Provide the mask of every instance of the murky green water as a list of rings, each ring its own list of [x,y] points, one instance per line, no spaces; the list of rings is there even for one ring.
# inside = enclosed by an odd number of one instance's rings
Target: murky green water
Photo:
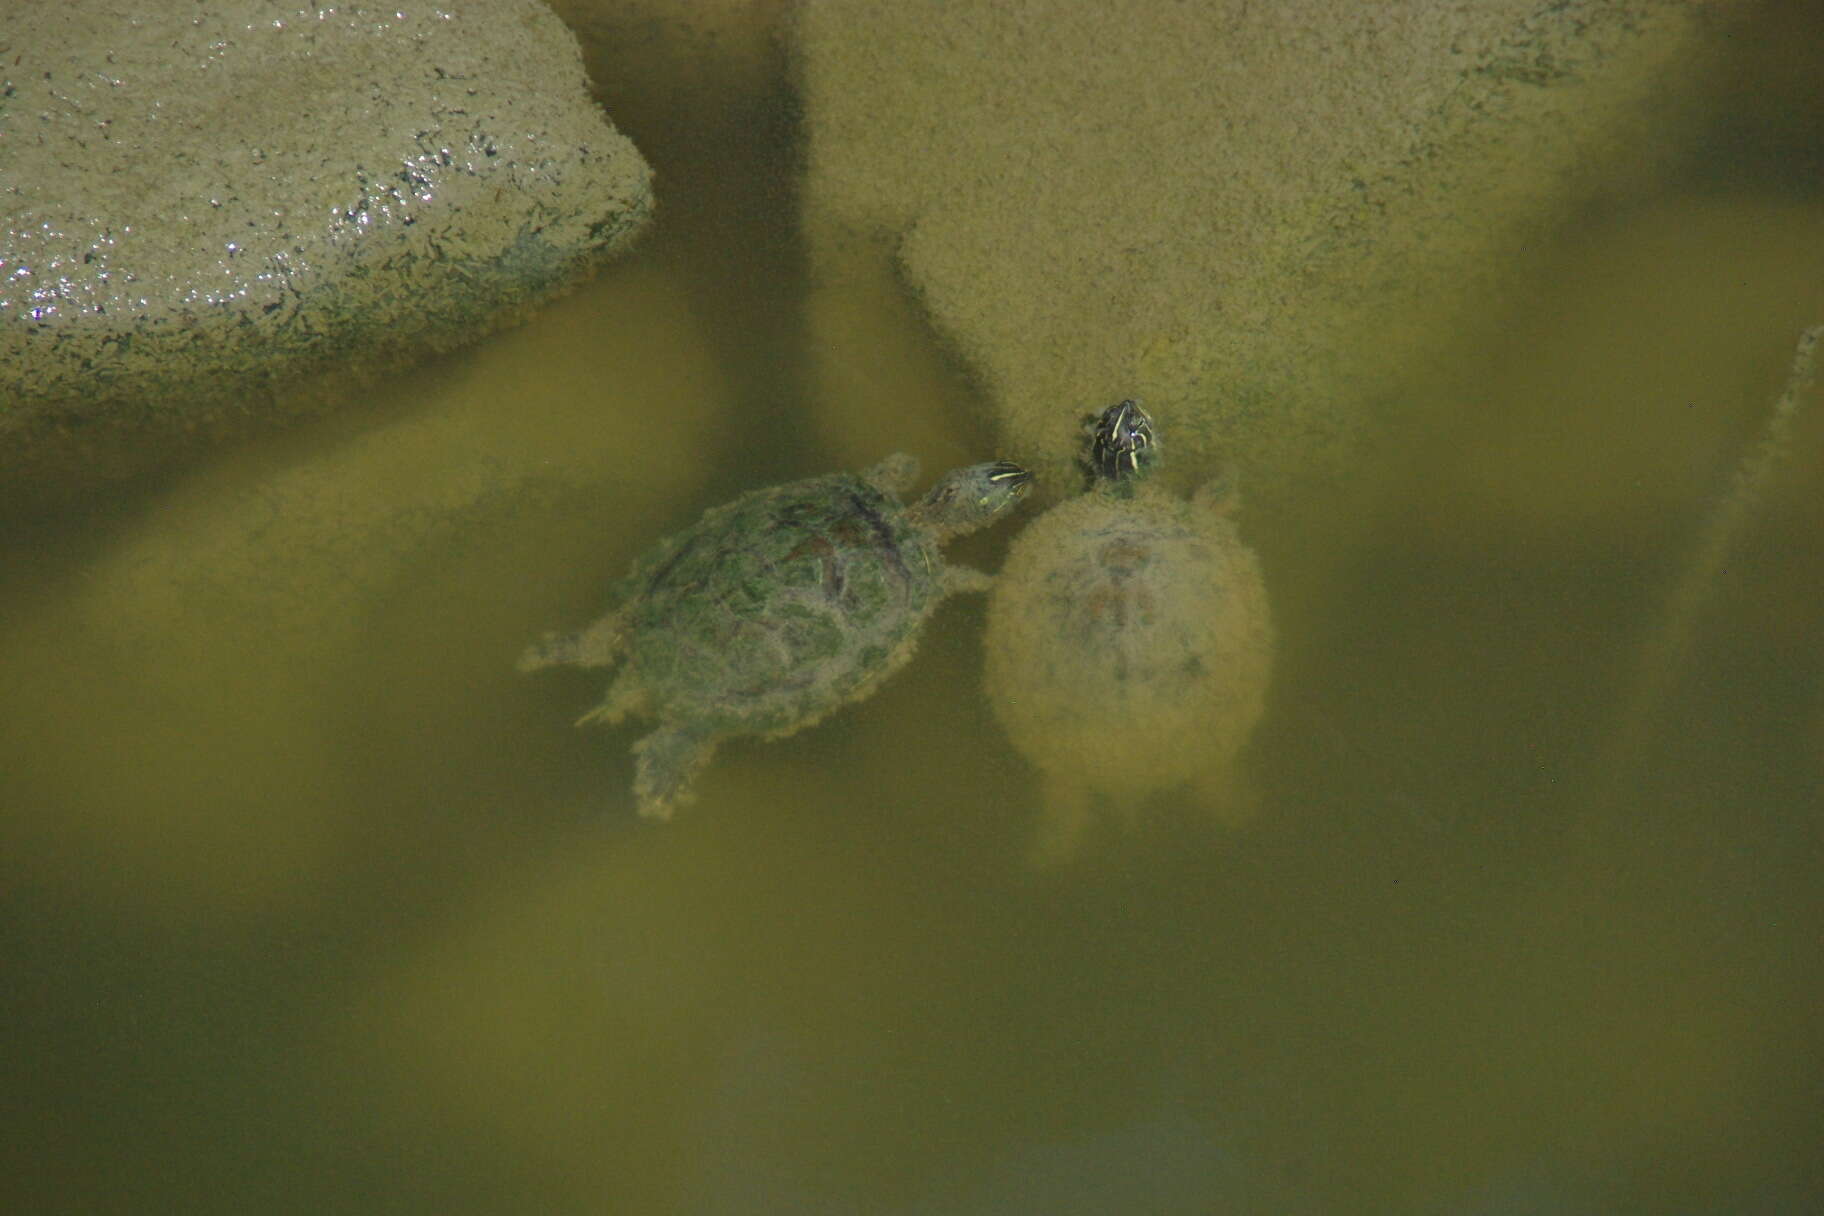
[[[1232,835],[1172,799],[1137,833],[1105,832],[1062,873],[1024,871],[1036,792],[980,697],[980,603],[946,606],[912,665],[866,705],[785,743],[729,746],[676,823],[654,827],[630,814],[628,731],[571,731],[600,690],[593,675],[515,676],[511,658],[541,628],[581,622],[640,543],[740,489],[827,466],[816,427],[794,406],[803,374],[784,92],[732,109],[640,95],[635,78],[605,100],[661,171],[662,228],[634,258],[517,332],[384,387],[380,420],[360,409],[107,502],[90,517],[10,524],[0,581],[2,1092],[1,1191],[22,1211],[1177,1212],[1800,1212],[1821,1201],[1824,824],[1824,405],[1814,392],[1795,420],[1789,460],[1756,497],[1664,693],[1630,726],[1629,692],[1695,544],[1769,415],[1800,328],[1824,319],[1823,135],[1770,122],[1817,108],[1718,97],[1718,148],[1677,194],[1590,220],[1515,274],[1500,339],[1415,377],[1408,428],[1349,484],[1312,489],[1300,512],[1247,519],[1273,591],[1283,649],[1270,712],[1251,755],[1263,806],[1252,829]],[[961,377],[877,407],[883,436],[904,409],[942,410],[973,448],[993,447]],[[996,562],[1007,528],[962,546],[973,563]],[[597,43],[597,79],[630,79]]]

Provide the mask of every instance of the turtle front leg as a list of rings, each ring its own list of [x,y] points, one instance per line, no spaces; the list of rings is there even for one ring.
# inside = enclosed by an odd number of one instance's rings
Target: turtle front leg
[[[987,592],[993,584],[993,576],[967,567],[947,565],[943,573],[943,591],[946,596],[961,593]]]
[[[680,723],[667,723],[634,744],[632,750],[636,760],[636,773],[633,787],[640,815],[668,821],[676,807],[695,800],[691,786],[696,776],[712,757],[722,738],[716,732]]]
[[[1233,466],[1223,468],[1215,478],[1201,486],[1192,494],[1193,507],[1224,517],[1231,517],[1237,514],[1241,503],[1240,474]]]
[[[561,665],[589,668],[611,666],[620,656],[626,645],[623,616],[619,613],[610,613],[580,631],[568,634],[549,633],[522,652],[516,663],[516,670],[523,673]]]

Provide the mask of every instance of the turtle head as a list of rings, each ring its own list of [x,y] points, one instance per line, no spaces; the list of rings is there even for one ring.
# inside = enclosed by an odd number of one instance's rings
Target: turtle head
[[[1087,465],[1095,484],[1116,484],[1139,481],[1157,465],[1159,449],[1150,418],[1135,399],[1127,399],[1112,405],[1092,419],[1088,428],[1091,437]]]
[[[937,533],[940,540],[974,531],[989,524],[1017,504],[1029,490],[1033,475],[1021,466],[1007,461],[996,461],[955,469],[938,480],[913,510],[919,524]]]

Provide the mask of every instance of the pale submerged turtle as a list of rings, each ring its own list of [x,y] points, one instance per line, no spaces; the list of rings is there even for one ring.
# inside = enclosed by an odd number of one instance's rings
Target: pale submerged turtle
[[[917,478],[917,460],[897,453],[863,474],[832,474],[747,493],[661,541],[640,558],[617,588],[612,610],[579,633],[548,636],[521,655],[522,672],[563,664],[597,668],[625,659],[602,704],[577,722],[611,724],[634,712],[658,718],[658,728],[635,743],[635,793],[641,815],[668,819],[676,805],[690,801],[692,780],[724,739],[745,734],[777,739],[815,723],[842,705],[867,697],[911,656],[919,631],[938,604],[951,593],[987,589],[988,575],[945,563],[939,548],[948,538],[979,529],[1009,510],[1027,491],[1032,474],[1009,462],[984,463],[952,471],[910,507],[897,498]]]
[[[1246,797],[1234,779],[1238,754],[1262,716],[1272,667],[1273,631],[1258,559],[1242,542],[1232,521],[1232,496],[1213,483],[1185,502],[1151,477],[1160,453],[1149,417],[1130,399],[1106,409],[1089,429],[1091,490],[1038,516],[1014,541],[990,598],[986,631],[986,681],[993,708],[1017,748],[1042,774],[1045,818],[1033,859],[1041,865],[1061,861],[1076,850],[1098,794],[1130,814],[1154,791],[1191,782],[1217,813],[1239,818]]]

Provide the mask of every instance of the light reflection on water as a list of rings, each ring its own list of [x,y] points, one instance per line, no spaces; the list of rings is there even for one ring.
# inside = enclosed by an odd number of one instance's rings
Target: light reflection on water
[[[1528,1195],[1568,1211],[1789,1202],[1814,1185],[1819,801],[1824,412],[1813,404],[1793,440],[1797,459],[1757,511],[1637,770],[1604,802],[1587,796],[1635,656],[1730,465],[1762,423],[1815,287],[1824,211],[1750,197],[1668,202],[1577,234],[1546,259],[1547,295],[1514,316],[1508,340],[1415,387],[1411,437],[1346,486],[1314,489],[1300,518],[1247,520],[1274,590],[1284,661],[1253,760],[1265,797],[1256,827],[1227,835],[1179,796],[1060,875],[1021,870],[1036,792],[979,697],[979,602],[946,605],[912,665],[867,704],[789,741],[725,748],[691,809],[663,828],[631,817],[627,730],[583,734],[567,725],[600,691],[595,675],[520,680],[511,657],[539,629],[592,615],[595,591],[648,538],[748,484],[822,469],[814,434],[791,425],[793,268],[784,207],[747,218],[770,234],[716,281],[699,246],[715,225],[664,238],[529,328],[427,374],[422,433],[457,460],[575,436],[520,404],[639,386],[605,424],[639,446],[602,455],[605,489],[467,509],[457,530],[413,533],[411,559],[356,597],[357,610],[287,633],[242,619],[204,583],[96,612],[96,585],[165,501],[72,545],[98,559],[7,582],[4,902],[16,1143],[48,1180],[24,1210],[107,1209],[126,1190],[159,1208],[669,1211],[1333,1210],[1343,1194],[1389,1210],[1496,1211]],[[194,473],[175,493],[187,512],[138,588],[168,590],[200,538],[246,531],[245,495],[373,442],[340,422]],[[620,308],[667,319],[649,368],[549,334]],[[1007,526],[965,549],[970,564],[993,566]],[[358,480],[365,493],[401,466],[379,459]],[[917,402],[880,401],[880,429]],[[696,440],[676,440],[686,398]]]

